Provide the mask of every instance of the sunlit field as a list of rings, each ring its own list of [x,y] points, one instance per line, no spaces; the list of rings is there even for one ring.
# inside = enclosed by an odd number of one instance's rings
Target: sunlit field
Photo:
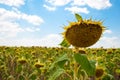
[[[68,48],[62,48],[52,47],[54,48],[48,47],[50,48],[44,47],[9,47],[1,46],[0,49],[0,80],[75,80],[98,80],[96,79],[103,80],[119,80],[120,78],[120,49],[111,48],[107,49],[101,48],[85,48],[77,50],[76,49]],[[74,63],[77,62],[77,64]]]
[[[0,0],[0,80],[120,80],[120,34],[120,19],[120,0]]]
[[[90,46],[94,44],[98,41],[102,34],[105,29],[101,21],[98,21],[90,19],[87,20],[82,18],[79,14],[75,14],[76,20],[78,20],[74,22],[70,22],[69,25],[64,27],[64,32],[62,33],[63,37],[63,41],[59,44],[62,47],[37,47],[39,46],[26,47],[20,46],[22,47],[13,47],[1,46],[0,49],[0,80],[120,80],[120,48],[108,48],[106,49],[102,47],[100,48],[87,48]],[[71,44],[73,46],[70,48]]]

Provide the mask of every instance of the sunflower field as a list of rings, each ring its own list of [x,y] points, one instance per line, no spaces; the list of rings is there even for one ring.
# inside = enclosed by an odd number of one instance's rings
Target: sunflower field
[[[98,48],[89,48],[89,47],[97,42],[101,36],[105,28],[102,23],[102,21],[95,21],[91,19],[85,20],[83,20],[81,16],[79,14],[75,14],[75,16],[77,20],[76,22],[70,22],[69,25],[64,27],[64,32],[62,33],[63,37],[63,41],[60,43],[61,47],[42,47],[38,46],[26,47],[20,46],[22,47],[14,47],[0,46],[0,80],[120,80],[120,48],[102,48],[104,47]]]
[[[118,49],[110,48],[112,49],[96,48],[86,48],[78,50],[70,48],[58,48],[36,47],[9,47],[1,46],[0,49],[0,80],[119,80],[120,78],[120,51],[119,47]]]

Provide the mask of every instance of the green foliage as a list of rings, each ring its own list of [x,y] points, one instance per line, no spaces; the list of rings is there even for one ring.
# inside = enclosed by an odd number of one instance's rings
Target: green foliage
[[[75,80],[73,79],[83,80],[81,79],[87,80],[88,78],[92,78],[91,79],[95,77],[95,67],[99,66],[103,68],[104,68],[104,73],[102,77],[99,78],[102,80],[118,80],[120,75],[120,60],[119,62],[120,56],[120,49],[114,49],[94,48],[84,48],[85,54],[81,54],[81,50],[77,52],[75,52],[73,48],[64,48],[66,47],[58,48],[59,47],[54,48],[48,47],[50,48],[42,47],[9,47],[1,46],[0,49],[0,79],[3,80]],[[44,63],[44,66],[40,67],[41,68],[36,68],[35,64],[37,63],[38,61],[40,64]],[[22,64],[19,61],[19,60],[24,61],[24,59],[25,59],[26,63]],[[95,78],[94,80],[96,80]]]
[[[52,70],[55,66],[56,65],[57,65],[62,68],[63,68],[64,65],[66,61],[70,61],[69,60],[67,56],[67,54],[63,54],[62,56],[58,57],[56,61],[55,62],[51,64],[50,70]]]
[[[116,69],[115,72],[118,74],[120,74],[120,69]]]
[[[19,78],[19,80],[25,80],[25,77],[22,75],[20,75]]]
[[[64,71],[64,69],[58,68],[50,77],[48,80],[56,80],[56,78],[60,76]]]
[[[37,76],[35,72],[31,73],[29,76],[29,80],[36,80]]]
[[[70,45],[65,39],[59,44],[63,47],[68,47],[66,48],[70,47]]]
[[[114,77],[112,75],[108,74],[106,75],[104,75],[102,79],[103,80],[114,80]]]
[[[77,21],[82,21],[82,16],[80,16],[80,15],[76,13],[75,16]]]
[[[90,62],[87,58],[86,55],[77,53],[78,54],[74,54],[74,59],[75,57],[76,62],[80,64],[82,69],[83,69],[87,72],[89,76],[91,76],[95,75],[95,63],[94,62]]]
[[[69,57],[68,59],[67,54],[64,54],[59,57],[57,59],[53,64],[52,62],[50,69],[49,68],[50,71],[48,72],[51,72],[51,70],[54,70],[54,72],[50,77],[49,80],[54,80],[61,75],[64,71],[64,65],[68,60],[69,62]],[[55,71],[54,69],[56,67]]]

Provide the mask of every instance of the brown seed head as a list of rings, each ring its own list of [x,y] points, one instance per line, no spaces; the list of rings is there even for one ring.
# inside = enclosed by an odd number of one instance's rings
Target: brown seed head
[[[18,59],[18,61],[20,64],[24,64],[28,62],[27,61],[25,58],[20,58],[22,59]]]
[[[44,65],[45,64],[41,63],[38,62],[33,65],[37,68],[45,67],[44,66]]]
[[[99,78],[103,76],[104,72],[105,71],[101,68],[97,68],[96,71],[96,77]]]
[[[98,22],[96,21],[88,20],[84,20],[82,21],[76,22],[72,22],[68,25],[70,26],[66,26],[65,29],[66,30],[63,34],[66,40],[71,44],[76,47],[86,47],[90,46],[94,44],[98,41],[101,36],[102,32],[103,32],[104,28],[101,24],[103,23],[99,21]]]

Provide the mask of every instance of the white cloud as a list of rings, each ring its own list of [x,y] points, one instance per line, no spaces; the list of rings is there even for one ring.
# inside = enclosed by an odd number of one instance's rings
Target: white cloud
[[[40,31],[40,28],[36,28],[32,27],[34,28],[26,27],[28,28],[24,28],[25,31],[32,32]]]
[[[13,40],[7,39],[0,39],[0,45],[9,46],[42,46],[53,47],[57,47],[60,42],[61,42],[62,38],[60,35],[56,34],[50,34],[42,38],[36,39],[30,38],[32,39],[28,38],[30,39],[27,38],[23,39],[16,39],[18,40],[14,39],[15,40],[11,39]]]
[[[18,15],[20,14],[14,11],[10,11],[3,8],[0,8],[0,18],[1,16],[0,21],[15,21],[16,19],[20,19],[21,15]]]
[[[44,4],[43,7],[44,7],[48,10],[51,11],[55,11],[56,9],[56,7],[54,7],[48,6]]]
[[[19,24],[15,23],[12,23],[7,21],[3,21],[1,22],[0,20],[0,36],[7,37],[12,37],[17,36],[15,35],[19,32],[23,32],[24,30],[21,28],[20,28]]]
[[[112,5],[110,2],[110,0],[73,0],[73,1],[72,5],[77,6],[85,6],[86,5],[92,8],[100,10],[101,9],[108,8],[106,7],[111,7]]]
[[[63,6],[67,4],[73,0],[44,0],[48,3],[49,3],[54,6]]]
[[[30,26],[29,29],[26,29],[22,28],[23,26],[21,28],[21,24],[18,22],[16,21],[24,21],[29,22],[25,24],[31,24],[34,26],[37,26],[44,22],[42,18],[38,16],[34,15],[29,15],[21,12],[15,8],[12,10],[7,10],[3,8],[0,8],[0,36],[5,37],[14,37],[18,34],[17,33],[25,31],[31,32],[38,31],[40,30],[37,28],[32,28],[30,29]],[[25,26],[27,25],[23,25]],[[34,30],[30,30],[32,29]]]
[[[21,18],[21,19],[25,20],[34,25],[39,25],[44,22],[43,19],[38,16],[34,15],[29,15],[22,13],[20,14]],[[18,13],[18,15],[19,15],[19,14]]]
[[[71,5],[76,6],[82,6],[86,5],[86,4],[85,0],[73,0],[73,3],[72,1]]]
[[[41,25],[39,24],[43,23],[43,19],[41,17],[34,15],[29,15],[24,13],[20,13],[22,12],[15,10],[10,10],[12,11],[8,10],[5,10],[7,9],[0,8],[0,18],[1,16],[0,21],[2,20],[6,21],[4,20],[10,21],[23,20],[25,20],[30,23],[34,25]]]
[[[120,43],[118,42],[120,39],[119,37],[112,36],[114,37],[103,37],[94,45],[91,47],[98,47],[111,48],[119,48],[120,47]]]
[[[113,6],[112,5],[110,2],[110,0],[85,0],[85,2],[89,7],[94,8],[99,10],[102,9],[109,7]]]
[[[7,46],[41,46],[54,47],[58,47],[59,45],[57,44],[61,43],[62,39],[63,39],[61,35],[55,34],[50,34],[42,38],[36,38],[38,39],[33,38],[35,39],[31,38],[17,39],[11,39],[13,40],[9,39],[2,39],[4,38],[0,39],[0,45]],[[119,48],[120,47],[120,43],[118,42],[120,39],[120,38],[116,37],[102,37],[97,43],[90,47],[93,48],[98,48],[102,47],[107,48]]]
[[[51,5],[49,6],[45,4],[42,6],[44,7],[49,11],[55,11],[58,6],[64,6],[71,2],[73,0],[45,0],[46,4],[47,3]]]
[[[20,6],[25,4],[25,0],[0,0],[0,4],[4,4],[9,6],[20,7]]]
[[[104,34],[112,34],[112,31],[110,30],[105,30]]]
[[[67,10],[71,12],[72,13],[83,13],[88,14],[90,12],[86,9],[88,8],[83,7],[85,8],[76,7],[78,6],[74,6],[72,7],[68,7],[64,9]]]
[[[91,7],[91,8],[99,10],[107,8],[112,6],[112,3],[111,5],[110,0],[46,0],[46,3],[48,3],[53,6],[55,7],[62,6],[68,6],[64,8],[66,9],[64,10],[67,10],[73,13],[73,12],[77,12],[88,13],[89,12],[87,7],[85,6]],[[45,8],[49,10],[53,8],[46,6],[48,5],[44,5],[44,7],[47,7]],[[82,8],[83,7],[85,8]]]

